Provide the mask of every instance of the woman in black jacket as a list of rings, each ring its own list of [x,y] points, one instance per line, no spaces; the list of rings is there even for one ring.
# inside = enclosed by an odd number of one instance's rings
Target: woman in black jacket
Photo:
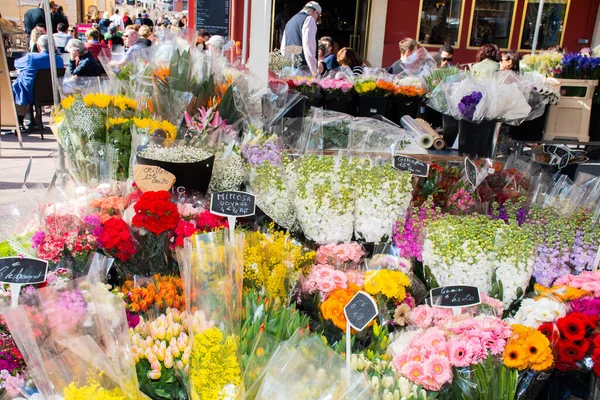
[[[72,39],[67,43],[66,50],[71,54],[71,58],[69,62],[69,70],[72,76],[87,77],[100,76],[103,71],[102,67],[97,62],[89,51],[85,47],[84,43],[78,39]]]

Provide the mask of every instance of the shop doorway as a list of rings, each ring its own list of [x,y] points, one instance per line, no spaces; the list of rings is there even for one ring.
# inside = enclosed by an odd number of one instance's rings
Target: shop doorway
[[[323,7],[323,13],[318,29],[318,38],[325,36],[331,36],[336,43],[335,51],[345,47],[352,47],[364,59],[368,52],[368,36],[371,13],[372,0],[322,0],[318,3]],[[300,11],[308,0],[275,0],[274,5],[271,28],[271,50],[279,48],[284,23]]]

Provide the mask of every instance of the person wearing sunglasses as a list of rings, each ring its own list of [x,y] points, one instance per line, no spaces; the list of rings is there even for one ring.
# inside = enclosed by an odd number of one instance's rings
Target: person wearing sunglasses
[[[72,36],[73,38],[77,39],[78,37],[77,31],[75,26],[72,26],[68,28],[68,34]]]
[[[451,67],[453,64],[453,60],[454,50],[452,46],[445,44],[447,45],[442,46],[440,50],[441,61],[440,68],[442,68]]]
[[[317,23],[322,13],[322,9],[318,2],[311,1],[306,4],[302,10],[287,22],[283,35],[281,46],[281,50],[284,55],[297,54],[301,55],[301,65],[308,66],[313,77],[318,76],[317,57]]]

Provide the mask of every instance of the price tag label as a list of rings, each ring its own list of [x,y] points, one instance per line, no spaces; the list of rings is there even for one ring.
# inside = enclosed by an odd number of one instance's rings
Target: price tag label
[[[397,169],[402,171],[406,171],[410,172],[413,176],[422,177],[427,177],[429,172],[429,164],[421,160],[411,157],[397,155],[399,156],[394,156],[393,166]]]
[[[349,324],[352,328],[358,331],[362,331],[378,314],[377,304],[373,298],[365,292],[359,291],[344,308],[344,313]]]
[[[5,257],[0,259],[0,283],[9,284],[11,293],[11,308],[17,308],[19,296],[22,286],[28,284],[37,284],[45,282],[47,278],[48,262],[40,259],[20,257]]]
[[[133,171],[133,177],[136,184],[142,192],[153,191],[170,190],[177,178],[171,173],[158,166],[142,165],[135,165]]]
[[[461,286],[448,286],[431,289],[430,294],[432,306],[443,308],[458,308],[476,305],[481,303],[480,294],[478,287],[459,285]]]
[[[216,215],[228,217],[247,217],[255,214],[255,196],[249,193],[237,191],[226,191],[220,192],[213,193],[211,197],[210,212]]]
[[[465,158],[465,170],[467,179],[471,185],[475,188],[477,185],[477,169],[474,163],[469,158]]]
[[[17,284],[36,284],[45,282],[48,268],[48,262],[40,259],[32,258],[10,257],[6,257],[4,258],[0,258],[0,283]]]

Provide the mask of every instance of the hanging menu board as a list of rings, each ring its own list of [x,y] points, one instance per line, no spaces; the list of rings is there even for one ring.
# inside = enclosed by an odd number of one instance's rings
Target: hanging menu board
[[[206,29],[210,35],[219,35],[228,38],[229,36],[229,24],[230,0],[196,0],[196,29]]]

